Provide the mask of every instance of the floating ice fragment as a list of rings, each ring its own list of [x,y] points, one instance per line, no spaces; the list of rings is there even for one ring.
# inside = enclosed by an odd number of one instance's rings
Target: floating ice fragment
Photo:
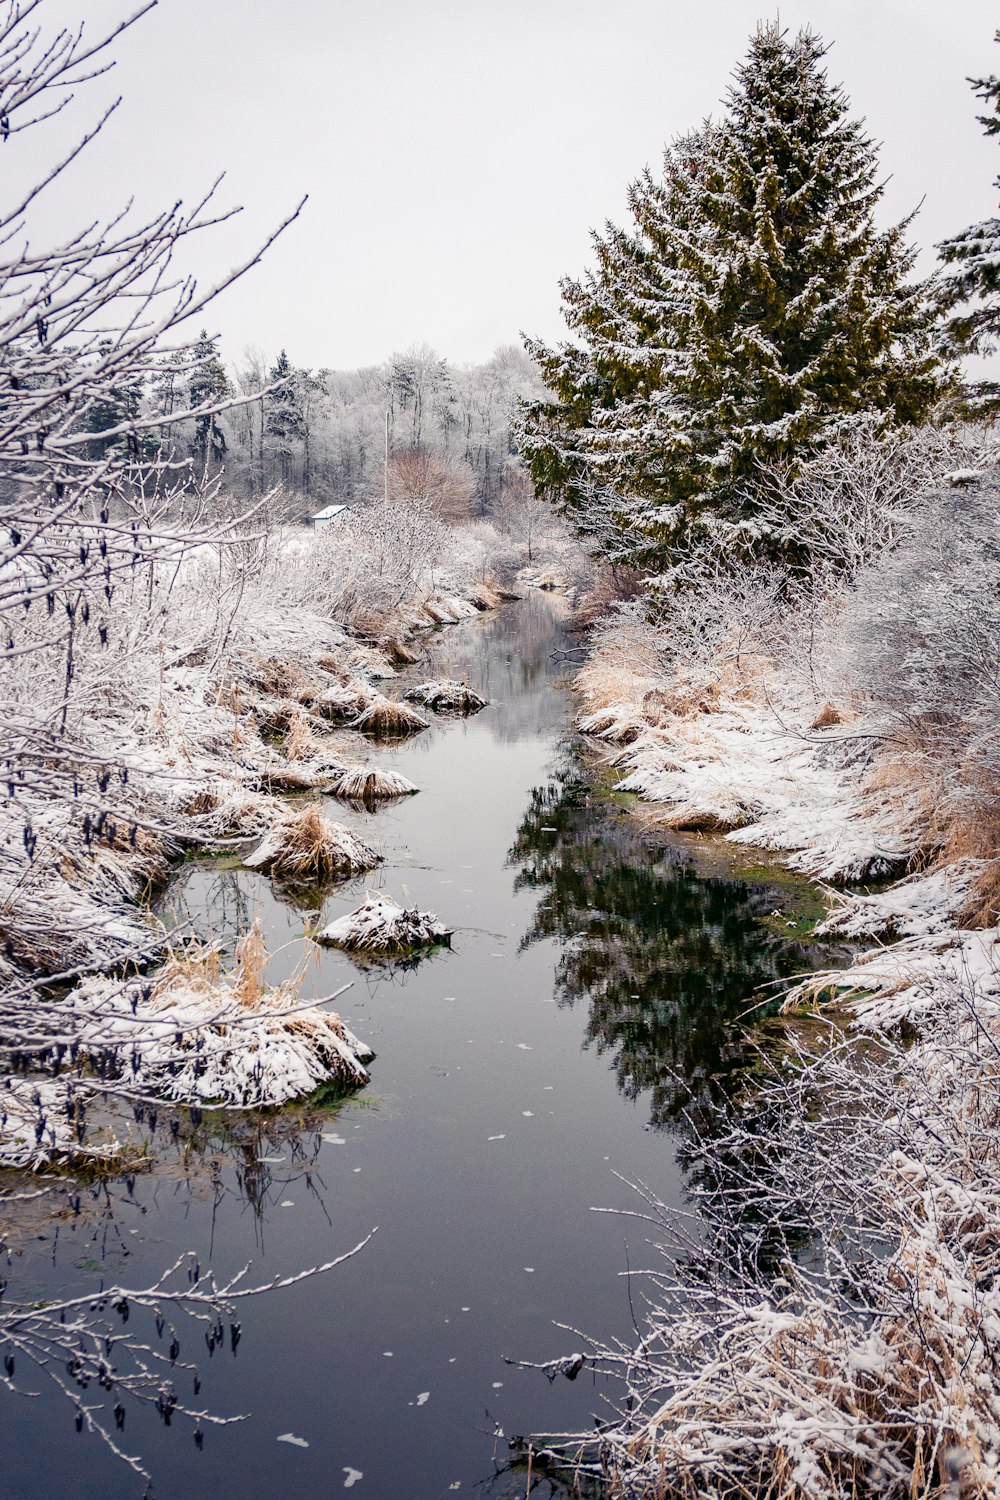
[[[363,1472],[347,1466],[345,1466],[343,1470],[347,1476],[344,1482],[344,1488],[350,1488],[357,1482],[363,1478]]]
[[[496,1381],[492,1383],[492,1388],[496,1390],[503,1388],[503,1382]]]
[[[429,1399],[431,1393],[426,1391],[418,1394],[416,1401],[416,1405],[419,1407],[425,1404]]]
[[[461,1309],[462,1312],[467,1312],[471,1310],[469,1306],[463,1306]]]
[[[521,1112],[524,1117],[528,1118],[533,1117],[534,1112],[529,1110],[525,1110]]]
[[[533,1050],[533,1047],[528,1044],[522,1043],[517,1044],[518,1050]]]
[[[322,1139],[326,1142],[336,1145],[342,1145],[346,1144],[345,1138],[340,1135],[333,1133],[322,1133]]]
[[[526,1273],[533,1274],[536,1269],[532,1266],[526,1266],[523,1268]]]
[[[302,1448],[310,1447],[308,1441],[290,1432],[277,1436],[276,1441],[290,1444]]]
[[[394,1351],[383,1351],[384,1357],[394,1357]]]
[[[295,1205],[293,1200],[282,1200],[280,1204],[281,1208],[289,1208]]]
[[[504,1134],[499,1134],[488,1137],[488,1141],[491,1142],[502,1140],[506,1138]]]

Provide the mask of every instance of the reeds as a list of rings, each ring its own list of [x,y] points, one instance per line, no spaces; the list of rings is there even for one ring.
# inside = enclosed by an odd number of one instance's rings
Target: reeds
[[[314,884],[348,878],[372,870],[383,858],[344,826],[328,820],[316,805],[311,805],[300,813],[290,816],[266,835],[262,843],[244,862],[250,868],[264,870],[277,879],[296,884]]]
[[[365,803],[371,803],[414,794],[420,789],[401,773],[379,767],[360,765],[348,768],[330,788],[331,794],[337,797]]]
[[[351,722],[350,726],[373,738],[395,739],[407,737],[428,728],[428,721],[405,704],[378,694],[370,699],[367,705]]]
[[[404,694],[405,699],[420,703],[438,714],[467,715],[477,713],[486,707],[486,701],[465,683],[447,679],[423,682],[407,690]]]
[[[310,1006],[301,999],[302,982],[315,949],[308,950],[291,976],[277,986],[266,983],[269,954],[258,922],[241,938],[232,972],[225,972],[218,949],[192,944],[173,952],[152,979],[121,982],[102,978],[85,980],[71,996],[79,1017],[79,1056],[99,1062],[104,1088],[125,1093],[134,1090],[181,1102],[244,1107],[277,1106],[308,1095],[321,1086],[357,1087],[368,1081],[372,1053],[321,1000]]]

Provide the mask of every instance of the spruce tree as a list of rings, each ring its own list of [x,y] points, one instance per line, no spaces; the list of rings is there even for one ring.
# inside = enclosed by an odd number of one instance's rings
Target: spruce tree
[[[106,383],[92,402],[83,419],[86,428],[97,435],[138,420],[142,413],[146,388],[145,375],[124,369],[121,374],[109,373]],[[90,446],[90,457],[137,463],[151,462],[155,457],[158,446],[152,433],[131,431],[96,438]],[[97,353],[105,360],[112,352],[111,340],[100,340]]]
[[[265,423],[271,451],[277,458],[280,477],[283,483],[288,484],[291,478],[293,444],[303,439],[305,425],[294,373],[286,352],[283,348],[268,375],[268,383],[284,382],[265,397]]]
[[[628,190],[633,227],[594,235],[597,266],[581,280],[562,283],[565,320],[578,340],[555,349],[528,342],[554,399],[523,408],[519,439],[535,483],[589,532],[601,529],[594,502],[617,510],[631,530],[631,560],[662,566],[682,538],[706,524],[718,538],[754,535],[752,483],[759,464],[788,462],[818,446],[853,416],[877,411],[893,422],[917,422],[940,395],[942,376],[931,342],[932,303],[924,288],[907,284],[914,254],[904,241],[910,220],[884,231],[874,221],[881,193],[875,148],[824,71],[825,46],[808,30],[793,39],[774,24],[759,28],[725,101],[726,114],[668,147],[660,181],[647,172]]]
[[[946,329],[953,346],[960,352],[989,353],[1000,337],[1000,219],[994,216],[970,227],[938,246],[941,259],[953,268],[945,283],[945,302],[953,314]],[[989,106],[991,112],[977,117],[988,135],[1000,135],[1000,78],[993,76],[969,80],[977,96]],[[1000,176],[993,184],[1000,189]],[[1000,43],[1000,31],[994,38]]]
[[[209,337],[203,329],[194,348],[197,363],[190,376],[188,384],[188,399],[192,407],[223,401],[232,394],[232,388],[218,350],[218,339]],[[221,463],[227,450],[226,434],[216,413],[206,413],[195,418],[195,430],[192,448],[194,456],[202,467],[212,463]]]

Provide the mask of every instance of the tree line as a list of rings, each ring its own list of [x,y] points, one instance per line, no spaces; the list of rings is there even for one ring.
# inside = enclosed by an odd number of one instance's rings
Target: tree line
[[[138,462],[165,461],[190,465],[193,479],[222,470],[224,489],[256,499],[280,486],[284,511],[291,518],[335,501],[350,504],[378,497],[426,499],[453,520],[489,513],[501,505],[504,490],[517,485],[512,422],[517,400],[541,389],[530,357],[517,346],[502,346],[484,363],[454,366],[427,345],[416,345],[381,364],[353,370],[296,366],[284,348],[272,359],[257,347],[246,347],[236,361],[227,366],[219,338],[203,331],[183,360],[168,356],[148,372],[129,371],[126,377],[102,388],[86,417],[93,435],[91,457],[131,456]],[[126,429],[145,418],[148,424],[139,439]],[[212,407],[177,424],[177,414]]]

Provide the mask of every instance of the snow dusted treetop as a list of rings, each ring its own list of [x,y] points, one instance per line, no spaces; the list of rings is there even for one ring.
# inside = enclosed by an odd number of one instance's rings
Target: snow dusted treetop
[[[946,295],[952,309],[965,307],[965,311],[956,314],[949,325],[949,333],[959,349],[987,353],[994,347],[1000,334],[1000,219],[994,216],[971,226],[938,246],[941,259],[953,268],[945,283]],[[992,75],[986,78],[970,79],[977,96],[986,102],[992,112],[978,117],[987,135],[1000,135],[1000,78]],[[1000,30],[994,39],[1000,41]],[[1000,187],[1000,176],[994,185]]]
[[[725,117],[675,141],[665,152],[662,180],[646,172],[628,190],[634,228],[594,235],[597,269],[562,284],[565,318],[580,341],[554,349],[528,342],[554,398],[525,405],[520,438],[536,484],[579,520],[596,493],[615,496],[632,529],[634,558],[664,563],[677,540],[711,516],[726,524],[748,520],[747,484],[758,463],[784,461],[821,442],[858,413],[881,412],[894,422],[918,421],[940,394],[943,376],[930,342],[931,303],[925,287],[907,284],[914,253],[904,241],[910,220],[884,231],[874,221],[882,191],[875,148],[822,67],[825,46],[808,30],[793,38],[772,23],[759,28],[728,92]]]

